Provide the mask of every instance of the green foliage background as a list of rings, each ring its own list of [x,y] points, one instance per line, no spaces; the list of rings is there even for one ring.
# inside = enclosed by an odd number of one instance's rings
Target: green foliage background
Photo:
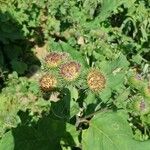
[[[0,0],[0,138],[0,150],[35,150],[81,150],[92,150],[94,146],[94,150],[130,150],[134,149],[141,150],[149,150],[150,144],[149,138],[150,138],[150,0],[39,0]],[[43,56],[51,51],[66,52],[70,54],[71,59],[75,60],[82,64],[84,73],[90,68],[99,68],[105,75],[108,81],[105,89],[98,94],[93,92],[88,89],[74,85],[65,86],[59,91],[60,97],[51,92],[51,99],[46,99],[40,89],[38,81],[42,74],[48,70],[44,68]],[[145,114],[134,102],[138,102],[143,99],[147,104],[148,113]],[[61,100],[56,102],[57,98]]]

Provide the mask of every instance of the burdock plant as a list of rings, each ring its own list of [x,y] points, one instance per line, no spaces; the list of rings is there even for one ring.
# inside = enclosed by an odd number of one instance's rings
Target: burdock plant
[[[69,58],[69,54],[68,53],[58,52],[50,52],[45,58],[46,65],[50,68],[54,68],[58,67],[61,63],[65,61]]]
[[[95,92],[102,91],[102,89],[104,89],[106,84],[106,80],[104,76],[100,71],[95,69],[91,69],[88,74],[87,77],[87,82],[89,89]]]
[[[57,86],[58,85],[58,81],[56,77],[52,74],[48,74],[48,73],[44,75],[43,75],[40,80],[40,86],[42,90],[42,91],[46,92],[54,90]]]
[[[91,68],[87,71],[85,71],[85,75],[84,75],[85,77],[84,82],[87,93],[91,92],[96,95],[100,97],[103,100],[101,101],[106,101],[104,102],[108,101],[111,94],[111,92],[108,82],[109,84],[108,79],[109,76],[103,72],[103,71],[98,68]]]
[[[63,82],[64,80],[64,83],[69,84],[77,81],[78,78],[81,72],[81,64],[75,61],[71,61],[67,62],[61,65],[60,68],[59,72],[60,76],[62,79]]]
[[[149,113],[150,113],[150,104],[149,99],[148,101],[145,97],[141,96],[134,96],[132,99],[132,100],[129,105],[131,109],[135,115],[145,115]]]
[[[144,96],[148,98],[150,101],[150,86],[149,85],[147,86],[144,88],[143,87],[143,92]]]

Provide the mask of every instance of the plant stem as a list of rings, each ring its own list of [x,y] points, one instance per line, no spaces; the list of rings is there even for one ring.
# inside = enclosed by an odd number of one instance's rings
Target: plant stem
[[[90,118],[99,113],[106,112],[110,111],[106,108],[105,109],[101,109],[88,115],[83,118],[86,119]]]
[[[75,126],[78,127],[79,127],[79,124],[84,123],[88,123],[89,125],[89,120],[88,119],[99,113],[111,111],[107,109],[107,108],[105,109],[101,109],[86,116],[82,118],[81,118],[78,116],[76,116],[76,121],[77,119]]]

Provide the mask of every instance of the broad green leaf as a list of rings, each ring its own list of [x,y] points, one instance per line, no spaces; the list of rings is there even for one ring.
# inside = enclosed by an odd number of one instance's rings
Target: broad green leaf
[[[18,58],[23,52],[21,48],[22,47],[20,47],[16,45],[10,44],[8,45],[7,45],[3,48],[5,49],[5,53],[10,60],[18,59]]]
[[[121,6],[119,5],[123,4],[124,0],[103,0],[101,8],[101,12],[97,19],[99,19],[100,22],[105,20],[106,18],[110,16],[112,12],[116,10],[118,6]]]
[[[78,98],[78,90],[73,86],[69,86],[68,89],[70,90],[71,94],[71,99],[76,101]]]
[[[5,134],[0,141],[0,150],[14,150],[15,144],[13,136],[11,131],[10,131],[6,133]]]
[[[2,94],[0,94],[0,111],[1,109],[0,118],[0,137],[2,136],[3,132],[5,132],[6,129],[9,129],[15,127],[20,123],[20,119],[18,115],[17,114],[19,110],[20,107],[18,106],[16,101],[18,100],[14,99],[13,95],[9,93],[8,95]]]
[[[68,119],[72,117],[78,113],[79,109],[78,103],[73,99],[71,98],[74,98],[75,95],[71,95],[71,91],[67,89],[64,89],[62,92],[64,95],[62,99],[61,100],[57,102],[53,102],[51,106],[51,110],[54,115],[59,118],[61,118]]]
[[[78,138],[78,133],[76,130],[75,126],[71,125],[60,120],[60,121],[52,119],[49,118],[51,117],[43,117],[36,125],[32,126],[20,126],[15,129],[6,133],[0,141],[0,150],[20,150],[21,147],[21,150],[62,150],[61,146],[62,147],[64,146],[71,147],[77,146],[79,145]]]
[[[136,54],[138,55],[135,55],[132,57],[132,61],[140,65],[143,59],[141,55],[140,54]]]
[[[98,1],[96,0],[91,0],[93,1],[89,0],[85,0],[83,4],[84,11],[85,11],[89,18],[90,16],[92,18],[94,14],[96,8],[98,4]]]
[[[74,60],[81,63],[84,67],[87,67],[87,64],[82,54],[67,43],[60,41],[57,43],[52,40],[50,42],[50,48],[55,51],[60,51],[69,53],[69,54],[73,60]]]
[[[127,60],[126,56],[122,55],[124,54],[119,54],[118,58],[114,60],[110,61],[106,61],[106,60],[101,62],[98,64],[101,69],[104,73],[109,74],[113,73],[114,75],[122,71],[123,70],[125,71],[128,67],[129,66],[129,62]]]
[[[85,99],[85,104],[88,105],[96,102],[96,98],[94,93],[90,91],[87,93],[87,97]]]
[[[94,112],[96,107],[99,102],[94,93],[89,91],[87,94],[87,96],[84,101],[84,103],[86,110],[86,115],[87,115]]]
[[[12,60],[11,63],[13,70],[17,72],[19,74],[24,74],[24,73],[27,69],[27,64],[23,62],[15,60]]]
[[[83,150],[91,150],[94,146],[94,150],[110,150],[111,147],[111,150],[134,150],[132,149],[141,150],[149,150],[150,145],[150,141],[142,142],[135,141],[132,137],[132,132],[130,127],[127,121],[127,117],[124,112],[103,112],[105,113],[100,113],[98,114],[91,120],[90,125],[88,129],[83,131],[82,140],[83,138]]]
[[[116,90],[119,86],[119,89],[122,84],[123,86],[125,75],[124,73],[119,73],[115,75],[114,74],[110,75],[108,79],[108,84],[110,85],[108,85],[112,90]]]
[[[0,50],[0,66],[1,68],[4,64],[4,59],[3,54]],[[1,71],[1,70],[0,69],[0,71]]]
[[[80,109],[78,104],[75,100],[71,100],[70,107],[70,118],[71,118],[76,115],[79,111]]]
[[[110,17],[113,12],[117,10],[116,9],[120,6],[125,3],[129,3],[125,1],[127,0],[102,0],[100,11],[99,15],[95,18],[95,20],[91,22],[87,22],[85,25],[86,28],[91,29],[92,27],[92,29],[96,28],[95,29],[100,27],[100,23],[104,21],[109,17]]]
[[[70,91],[71,96],[70,107],[70,118],[77,114],[79,111],[79,106],[77,102],[76,102],[79,96],[78,94],[78,90],[74,87],[73,86],[69,86],[68,88]]]
[[[99,94],[100,99],[101,98],[103,102],[105,102],[109,101],[112,93],[111,89],[108,87],[104,88]]]
[[[62,51],[67,52],[70,54],[73,59],[79,62],[85,67],[87,67],[87,64],[84,58],[81,53],[72,47],[68,44],[64,42],[60,42],[62,50]]]
[[[31,82],[30,84],[29,91],[33,92],[34,94],[38,94],[39,92],[39,84],[36,82]]]
[[[129,8],[130,6],[131,8],[136,0],[124,0],[124,5]]]
[[[120,108],[125,108],[126,110],[126,105],[128,97],[130,93],[129,89],[123,89],[125,90],[118,95],[117,96],[114,102],[117,107]]]
[[[107,74],[109,74],[113,71],[112,70],[111,66],[109,62],[104,60],[105,61],[103,61],[98,64],[101,70]]]
[[[78,135],[79,137],[79,132],[77,131],[75,126],[68,123],[66,123],[66,132],[63,136],[62,140],[60,141],[67,145],[69,146],[66,148],[70,147],[79,146],[79,142]],[[62,147],[64,147],[63,144]]]
[[[122,54],[119,54],[118,58],[114,60],[111,62],[110,63],[111,67],[113,72],[117,72],[116,68],[117,69],[119,69],[124,70],[128,68],[129,64],[129,62],[127,60],[126,56]]]

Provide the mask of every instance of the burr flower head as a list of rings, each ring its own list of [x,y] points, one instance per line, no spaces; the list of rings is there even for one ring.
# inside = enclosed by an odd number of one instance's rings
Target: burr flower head
[[[104,89],[106,82],[106,80],[104,76],[99,70],[93,69],[88,73],[87,78],[87,83],[89,88],[93,91],[97,92],[98,91],[102,91],[100,90]]]
[[[76,79],[79,75],[80,74],[81,66],[78,62],[72,61],[66,63],[62,65],[61,64],[60,70],[60,74],[63,78],[64,79],[68,81],[72,81]]]
[[[43,76],[42,77],[40,80],[40,86],[43,91],[47,92],[53,90],[55,87],[56,89],[57,84],[57,80],[54,75],[50,74],[46,74]]]
[[[45,58],[45,61],[47,65],[51,68],[53,68],[58,67],[61,63],[67,59],[69,54],[67,53],[54,52],[50,52]]]

